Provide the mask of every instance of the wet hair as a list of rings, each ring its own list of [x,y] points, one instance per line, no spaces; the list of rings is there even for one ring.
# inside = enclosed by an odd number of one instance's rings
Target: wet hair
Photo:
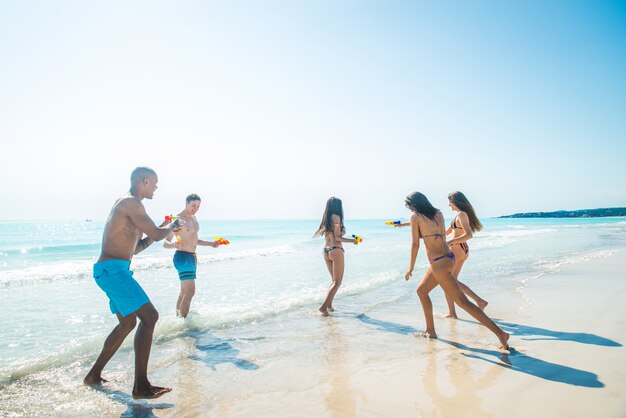
[[[471,204],[467,198],[461,191],[456,191],[449,193],[448,198],[449,202],[456,206],[460,210],[466,213],[468,216],[472,232],[479,231],[484,227],[479,220]]]
[[[330,197],[327,201],[325,210],[319,227],[314,236],[324,236],[332,232],[332,215],[338,215],[340,219],[340,226],[342,231],[344,230],[342,201],[338,198],[334,197]]]
[[[427,218],[436,222],[435,216],[439,211],[439,209],[433,207],[425,195],[419,192],[413,192],[405,198],[405,204],[407,208]]]
[[[201,199],[199,195],[198,194],[192,193],[193,194],[189,194],[186,198],[186,203],[189,203],[193,201],[201,201]]]
[[[141,166],[136,168],[132,171],[130,179],[131,183],[131,187],[141,182],[145,179],[151,176],[156,176],[156,172],[152,169],[144,166]]]

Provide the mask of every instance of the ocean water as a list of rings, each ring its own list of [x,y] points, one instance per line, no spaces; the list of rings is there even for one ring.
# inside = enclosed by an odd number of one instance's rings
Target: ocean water
[[[288,345],[302,335],[315,332],[312,324],[330,281],[321,253],[324,240],[312,238],[319,220],[285,221],[201,221],[201,238],[210,240],[217,235],[231,240],[231,245],[218,248],[199,247],[197,288],[189,319],[175,317],[175,306],[180,284],[172,263],[173,252],[156,243],[133,259],[131,267],[160,314],[151,362],[151,371],[175,363],[182,357],[202,360],[204,365],[214,369],[228,364],[238,370],[258,371],[269,368],[278,357],[284,365],[295,364],[302,347],[290,349]],[[109,311],[107,298],[91,278],[92,266],[99,254],[103,222],[67,221],[35,222],[0,221],[0,297],[3,313],[0,323],[0,415],[64,415],[58,404],[69,401],[58,398],[29,396],[35,387],[66,379],[68,399],[75,395],[81,379],[95,359],[106,337],[118,321]],[[501,300],[521,312],[533,303],[524,294],[524,287],[563,265],[604,257],[626,248],[626,220],[617,218],[595,219],[483,219],[485,228],[470,241],[470,256],[459,278],[494,306]],[[415,295],[415,288],[428,264],[422,247],[413,280],[407,284],[402,277],[408,266],[410,250],[410,229],[385,226],[383,220],[348,220],[346,226],[348,233],[361,235],[365,241],[357,246],[346,244],[346,268],[343,285],[334,300],[340,315],[349,316],[360,324],[374,321],[363,314],[381,306],[392,306],[409,300],[417,307],[412,327],[421,328],[423,323]],[[132,382],[132,338],[128,338],[107,369],[120,380]],[[443,296],[434,296],[436,309],[443,309]],[[345,322],[336,333],[350,332],[350,322]],[[288,328],[292,333],[288,339],[280,338]]]

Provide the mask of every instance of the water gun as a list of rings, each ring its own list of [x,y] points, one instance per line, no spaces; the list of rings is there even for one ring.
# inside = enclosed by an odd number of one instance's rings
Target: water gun
[[[177,235],[176,238],[176,244],[174,244],[178,247],[180,247],[182,244],[182,239],[180,235]]]
[[[402,222],[400,220],[397,220],[393,221],[389,221],[385,222],[386,225],[390,225],[391,226],[396,225],[400,225]]]
[[[181,219],[175,215],[166,215],[165,218],[166,221],[168,221],[172,224],[173,224],[175,228],[181,227],[183,223]]]
[[[352,235],[353,238],[357,244],[362,242],[364,240],[360,237],[355,235]]]
[[[219,243],[221,245],[229,245],[230,243],[230,241],[225,239],[221,237],[215,237],[215,241]]]

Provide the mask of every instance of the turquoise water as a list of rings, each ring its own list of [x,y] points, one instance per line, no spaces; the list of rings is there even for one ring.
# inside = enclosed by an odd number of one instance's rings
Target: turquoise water
[[[186,321],[175,317],[174,308],[180,284],[171,261],[173,251],[164,249],[159,242],[133,259],[132,266],[136,277],[161,314],[154,343],[167,345],[188,333],[191,326],[195,332],[219,332],[223,335],[245,334],[253,325],[256,334],[270,339],[283,318],[296,328],[313,315],[324,297],[330,279],[321,255],[322,239],[311,239],[319,220],[296,221],[201,221],[201,238],[226,237],[232,244],[218,248],[199,247],[197,289],[190,316]],[[0,298],[4,310],[0,326],[0,392],[32,375],[77,364],[85,371],[98,353],[106,336],[116,324],[116,318],[109,312],[107,299],[91,278],[92,265],[99,255],[103,222],[30,222],[0,221]],[[531,302],[525,299],[523,289],[529,282],[562,265],[607,256],[626,247],[626,220],[614,218],[595,219],[484,219],[485,229],[470,242],[470,255],[460,279],[493,304],[504,295],[514,295],[519,310]],[[387,227],[382,220],[352,220],[347,219],[347,233],[362,235],[364,242],[357,246],[346,244],[346,269],[344,283],[337,296],[335,305],[351,311],[362,312],[379,305],[415,297],[415,288],[427,265],[423,250],[419,254],[416,279],[408,284],[402,279],[409,262],[410,230]],[[124,361],[117,366],[132,373],[132,361]],[[133,352],[130,337],[120,351]],[[422,318],[416,314],[415,325],[421,327]],[[167,351],[161,350],[160,357],[167,357]]]

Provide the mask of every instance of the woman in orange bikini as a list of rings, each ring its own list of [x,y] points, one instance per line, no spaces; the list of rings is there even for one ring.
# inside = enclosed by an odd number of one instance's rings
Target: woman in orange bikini
[[[454,254],[456,263],[452,272],[453,277],[457,280],[459,286],[463,293],[475,301],[478,307],[483,311],[489,303],[480,297],[467,286],[458,280],[459,274],[463,266],[469,255],[469,248],[467,241],[472,238],[474,232],[482,230],[482,225],[477,217],[473,208],[469,201],[463,193],[459,191],[455,191],[448,195],[449,205],[451,209],[457,213],[450,226],[446,232],[446,236],[451,234],[451,238],[447,242]],[[448,314],[445,317],[457,319],[457,316],[453,299],[446,292],[446,298],[449,310]]]
[[[342,243],[347,242],[357,244],[357,240],[342,237],[346,233],[343,221],[343,214],[342,201],[334,196],[328,199],[323,217],[319,227],[314,236],[325,236],[325,245],[323,249],[323,256],[332,280],[325,300],[319,309],[320,313],[324,316],[328,316],[334,309],[332,305],[334,297],[338,290],[342,282],[344,271],[344,251]]]
[[[501,329],[477,306],[467,299],[452,274],[455,264],[455,256],[446,243],[444,220],[442,213],[432,205],[424,195],[417,191],[406,197],[405,204],[412,212],[410,220],[412,243],[409,269],[405,275],[405,280],[409,280],[413,273],[421,239],[423,239],[430,266],[417,289],[417,293],[423,307],[426,323],[425,335],[431,338],[437,338],[434,323],[432,304],[429,293],[439,284],[445,292],[451,296],[454,302],[494,333],[499,340],[503,349],[508,349],[509,334]]]

